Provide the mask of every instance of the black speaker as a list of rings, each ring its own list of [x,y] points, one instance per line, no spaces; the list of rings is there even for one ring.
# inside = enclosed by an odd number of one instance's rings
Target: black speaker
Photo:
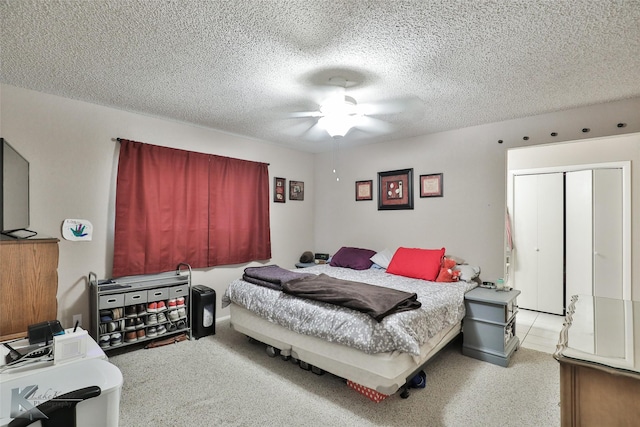
[[[192,336],[197,339],[209,335],[215,335],[215,330],[216,295],[215,290],[203,285],[197,285],[192,287]]]

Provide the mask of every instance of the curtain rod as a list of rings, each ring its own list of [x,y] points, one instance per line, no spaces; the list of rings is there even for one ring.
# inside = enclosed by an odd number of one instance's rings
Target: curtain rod
[[[124,139],[126,138],[115,137],[117,138],[112,138],[112,142],[113,141],[121,142]],[[270,166],[270,163],[265,163],[268,166]],[[255,162],[258,163],[263,163],[265,162]]]

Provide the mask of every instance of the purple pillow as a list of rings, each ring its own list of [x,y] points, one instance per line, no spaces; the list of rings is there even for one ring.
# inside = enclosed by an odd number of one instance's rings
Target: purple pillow
[[[341,267],[350,268],[356,270],[362,270],[369,269],[373,263],[370,258],[377,253],[372,250],[350,247],[343,247],[331,258],[330,265],[336,267]]]

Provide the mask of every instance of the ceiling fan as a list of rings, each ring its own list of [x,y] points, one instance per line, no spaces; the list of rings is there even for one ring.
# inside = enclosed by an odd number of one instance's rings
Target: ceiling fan
[[[382,134],[391,132],[394,128],[391,123],[371,117],[373,115],[398,113],[402,111],[402,106],[398,105],[370,104],[358,104],[354,98],[345,94],[349,82],[341,77],[333,77],[328,81],[331,87],[329,95],[321,102],[317,111],[291,113],[290,118],[319,118],[313,127],[319,127],[328,133],[331,137],[336,138],[344,137],[351,129],[358,129],[369,133]]]

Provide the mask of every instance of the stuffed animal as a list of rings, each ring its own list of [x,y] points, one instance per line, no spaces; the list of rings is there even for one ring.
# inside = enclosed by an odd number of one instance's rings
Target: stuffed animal
[[[460,275],[460,271],[453,270],[457,263],[455,260],[444,257],[443,259],[441,268],[437,278],[436,277],[436,282],[454,282],[459,280]]]

